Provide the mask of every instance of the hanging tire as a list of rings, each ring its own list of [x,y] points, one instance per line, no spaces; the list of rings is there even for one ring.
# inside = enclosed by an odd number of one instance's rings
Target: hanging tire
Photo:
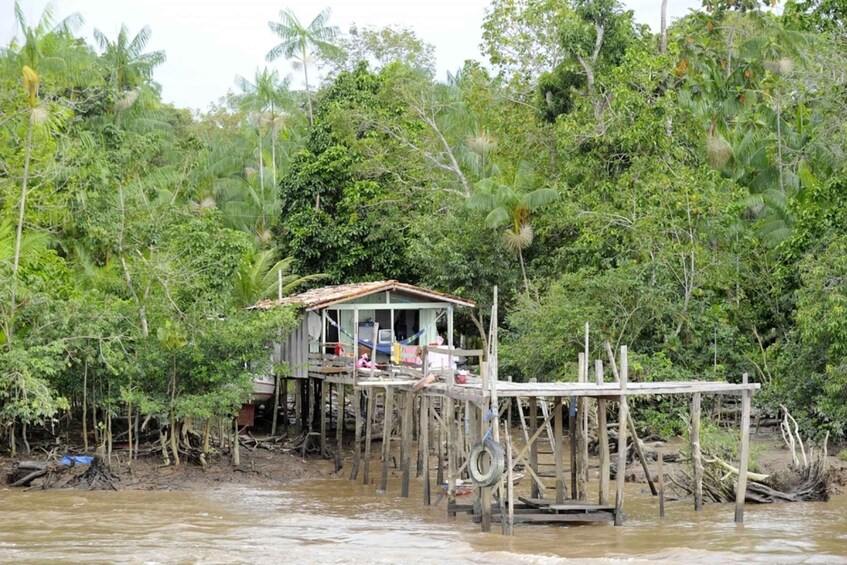
[[[470,478],[475,485],[479,487],[488,487],[498,483],[504,472],[505,468],[505,455],[502,446],[489,437],[473,445],[470,453],[468,465],[468,469]],[[486,454],[490,462],[490,464],[487,470],[482,470],[483,458]]]

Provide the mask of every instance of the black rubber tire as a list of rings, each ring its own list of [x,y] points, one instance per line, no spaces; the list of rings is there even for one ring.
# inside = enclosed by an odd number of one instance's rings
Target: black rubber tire
[[[502,446],[491,438],[487,438],[482,441],[477,443],[472,447],[469,458],[468,466],[468,470],[470,478],[475,485],[479,487],[487,487],[492,486],[499,482],[505,470],[505,455]],[[488,454],[491,464],[487,471],[483,471],[481,467],[483,454]]]

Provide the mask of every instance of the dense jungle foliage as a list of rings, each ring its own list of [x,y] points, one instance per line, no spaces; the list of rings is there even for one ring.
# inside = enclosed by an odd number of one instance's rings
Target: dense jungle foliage
[[[280,327],[291,327],[295,314],[283,309],[260,314],[243,308],[277,292],[277,275],[283,273],[286,291],[314,285],[394,278],[475,299],[487,313],[494,284],[501,290],[501,371],[519,379],[572,379],[586,321],[599,357],[603,341],[629,345],[633,380],[720,379],[738,383],[745,372],[764,389],[754,400],[764,412],[785,404],[812,433],[843,439],[847,431],[847,117],[845,9],[827,0],[772,2],[711,0],[661,33],[653,33],[617,0],[493,0],[483,23],[482,61],[469,61],[445,78],[435,77],[433,48],[408,29],[363,27],[341,35],[326,10],[307,26],[286,10],[270,26],[282,42],[269,46],[268,67],[236,80],[236,90],[199,115],[163,103],[152,76],[166,54],[145,49],[151,30],[131,21],[114,39],[96,31],[96,46],[79,37],[81,15],[59,20],[48,9],[37,22],[28,22],[16,4],[17,36],[0,55],[0,446],[25,450],[27,427],[56,431],[85,407],[98,444],[111,432],[112,421],[145,420],[174,435],[187,418],[231,417],[250,390],[250,373],[272,371],[255,365]],[[672,407],[654,402],[636,409],[656,422],[677,420]],[[305,72],[304,90],[294,90],[285,74],[292,60]],[[479,333],[469,318],[459,324],[467,336]]]

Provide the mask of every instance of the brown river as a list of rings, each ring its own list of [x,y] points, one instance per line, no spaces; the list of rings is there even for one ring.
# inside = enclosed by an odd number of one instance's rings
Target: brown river
[[[232,485],[191,492],[143,491],[105,492],[0,490],[0,563],[360,563],[651,563],[659,560],[672,563],[847,563],[847,495],[840,495],[829,502],[757,506],[747,505],[744,526],[733,525],[733,505],[707,505],[703,512],[694,514],[689,501],[669,502],[665,519],[659,520],[656,500],[644,494],[640,485],[627,485],[626,522],[623,527],[601,524],[565,527],[517,526],[515,537],[481,533],[466,515],[448,520],[444,504],[423,508],[419,491],[407,500],[396,496],[400,484],[391,483],[388,495],[376,495],[373,487],[327,478],[266,489]]]

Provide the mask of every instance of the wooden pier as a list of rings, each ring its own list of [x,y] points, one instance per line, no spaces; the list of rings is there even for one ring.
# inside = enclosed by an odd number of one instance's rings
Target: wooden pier
[[[738,494],[734,521],[743,522],[744,496],[749,457],[750,400],[760,385],[747,382],[746,374],[740,384],[715,381],[630,382],[627,346],[622,346],[616,355],[606,343],[604,359],[589,360],[587,349],[579,354],[578,370],[571,382],[512,382],[498,378],[496,324],[489,331],[487,351],[453,348],[452,307],[469,304],[461,299],[438,294],[439,302],[432,302],[433,292],[389,281],[364,290],[354,284],[356,300],[382,292],[385,300],[352,303],[352,343],[341,341],[343,327],[329,340],[328,308],[335,308],[335,324],[341,324],[341,310],[349,307],[349,294],[333,291],[332,300],[303,301],[305,307],[320,311],[320,331],[309,332],[306,321],[278,350],[281,361],[288,362],[294,382],[296,432],[304,436],[303,450],[316,448],[323,456],[336,458],[337,469],[349,462],[350,480],[376,485],[375,492],[387,493],[389,462],[399,446],[400,496],[409,497],[412,477],[422,482],[422,504],[430,506],[445,484],[448,517],[469,512],[485,532],[498,522],[504,535],[514,533],[514,525],[598,522],[624,523],[624,483],[629,445],[643,467],[652,491],[663,504],[663,495],[653,482],[628,412],[628,399],[633,396],[678,395],[691,397],[691,448],[696,511],[702,507],[702,464],[699,444],[700,406],[703,395],[739,395],[742,401]],[[386,356],[385,363],[360,364],[359,310],[390,310],[393,327],[395,309],[411,310],[414,295],[424,295],[428,302],[416,306],[446,311],[448,340],[444,345],[418,346],[420,366],[397,362],[396,356]],[[492,484],[475,484],[472,503],[457,503],[457,481],[472,477],[471,467],[491,471],[492,461],[502,456],[505,470]],[[594,423],[599,447],[596,476],[589,473],[589,422]],[[478,361],[479,375],[469,375],[458,382],[454,359]],[[379,478],[372,476],[373,442],[379,435],[382,464]],[[375,362],[379,354],[379,324],[374,323],[370,348]],[[333,389],[335,393],[335,442],[331,446]],[[616,453],[610,453],[609,428],[616,429]],[[447,359],[447,363],[434,370],[429,359]],[[423,377],[433,374],[435,381],[420,389]],[[345,443],[345,429],[353,430],[353,444]],[[492,440],[497,449],[486,451],[482,442]],[[527,481],[515,486],[517,469]],[[352,355],[336,354],[344,347],[352,347]],[[403,302],[395,302],[391,292],[401,292]],[[513,437],[516,420],[522,437]],[[612,496],[612,467],[616,469]],[[282,389],[288,390],[287,380],[282,378]],[[665,478],[659,475],[661,489]]]

